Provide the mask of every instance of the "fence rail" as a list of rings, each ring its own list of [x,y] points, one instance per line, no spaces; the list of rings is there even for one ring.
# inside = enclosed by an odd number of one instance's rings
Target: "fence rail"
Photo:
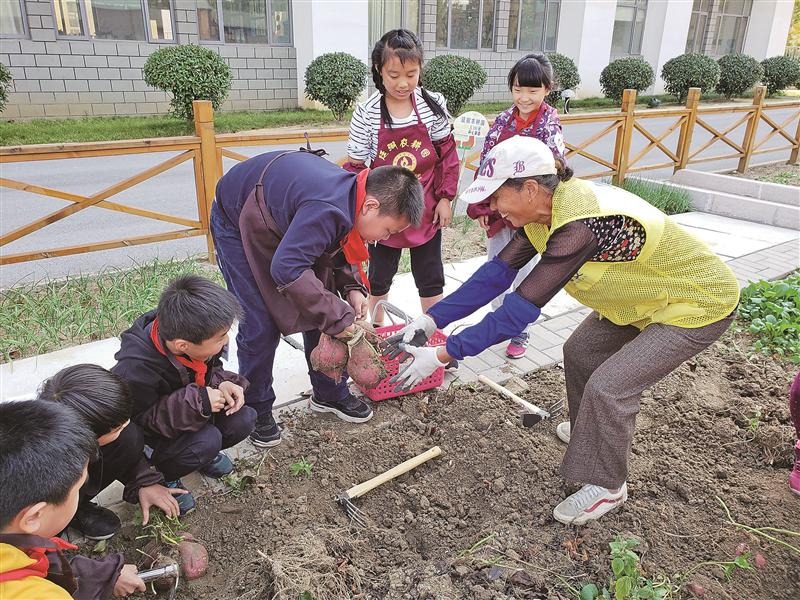
[[[65,201],[70,204],[0,236],[0,248],[90,207],[94,207],[181,226],[183,228],[165,232],[43,250],[0,255],[0,265],[198,236],[205,236],[209,259],[214,260],[213,243],[209,227],[209,215],[217,181],[222,175],[224,158],[241,161],[249,158],[233,148],[255,146],[347,140],[348,129],[330,129],[307,134],[302,130],[216,134],[211,102],[194,101],[195,135],[141,140],[0,147],[0,164],[164,152],[178,152],[173,156],[89,196],[1,177],[0,188],[7,188]],[[700,88],[691,88],[683,108],[635,110],[636,90],[625,90],[619,112],[563,115],[560,119],[564,125],[598,124],[599,129],[582,140],[570,139],[566,144],[566,159],[584,158],[601,170],[579,174],[583,178],[611,177],[614,183],[621,183],[629,174],[664,168],[681,169],[691,164],[727,159],[738,159],[737,171],[744,172],[753,156],[779,150],[790,150],[788,163],[797,165],[800,146],[800,101],[765,104],[765,87],[758,87],[750,106],[699,107]],[[185,218],[114,202],[109,198],[190,160],[192,160],[198,219]],[[602,156],[588,149],[603,138],[613,138],[613,150],[610,156]],[[709,117],[724,114],[741,115],[724,128],[710,124]],[[652,119],[675,119],[665,130],[655,133],[649,123]],[[726,146],[726,154],[702,155],[719,141]],[[645,145],[631,157],[633,135],[641,136]],[[476,170],[479,152],[474,152],[464,161],[468,169]],[[779,121],[768,113],[791,108],[790,117]],[[711,136],[701,144],[692,149],[693,138],[699,131]],[[662,156],[657,163],[642,164],[645,158],[660,152]],[[766,123],[770,130],[757,140],[760,123]],[[731,138],[744,124],[745,130],[741,140]],[[678,135],[673,148],[668,140],[676,131]],[[798,124],[793,132],[788,129],[796,119]]]

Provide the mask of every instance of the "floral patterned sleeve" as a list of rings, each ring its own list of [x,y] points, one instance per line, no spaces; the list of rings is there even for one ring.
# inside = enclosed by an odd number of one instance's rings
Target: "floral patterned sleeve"
[[[546,143],[553,153],[555,157],[566,163],[566,148],[564,144],[563,131],[557,111],[554,107],[550,109],[545,116],[536,132],[536,137]]]

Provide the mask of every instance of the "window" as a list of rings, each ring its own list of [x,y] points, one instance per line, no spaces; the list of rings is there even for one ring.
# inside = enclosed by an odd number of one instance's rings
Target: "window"
[[[715,33],[710,51],[712,55],[720,56],[731,53],[738,53],[742,51],[748,21],[752,6],[752,0],[720,0],[717,4],[717,11],[714,15]]]
[[[158,42],[175,42],[172,11],[170,0],[54,0],[54,13],[57,31],[60,36],[81,37],[97,39],[128,40]]]
[[[705,41],[708,29],[710,6],[711,0],[694,0],[686,47],[686,52],[703,53],[705,46]]]
[[[494,45],[494,37],[496,6],[496,0],[437,0],[436,47],[456,49],[492,49]]]
[[[22,8],[21,0],[5,0],[0,3],[0,35],[7,37],[23,37],[26,35],[24,14]]]
[[[509,19],[507,45],[507,49],[532,50],[555,52],[556,46],[560,5],[560,0],[511,0],[509,8]]]
[[[371,49],[384,33],[394,29],[403,28],[418,33],[420,29],[420,0],[369,0],[369,44]]]
[[[256,44],[289,45],[292,39],[290,5],[289,0],[197,0],[197,9],[199,36],[201,41],[214,42]]]
[[[640,54],[647,7],[647,0],[619,0],[617,4],[612,40],[611,56],[616,57]]]

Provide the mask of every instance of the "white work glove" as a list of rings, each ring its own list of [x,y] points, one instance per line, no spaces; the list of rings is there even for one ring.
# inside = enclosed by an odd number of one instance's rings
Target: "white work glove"
[[[436,330],[436,325],[432,318],[425,313],[415,319],[398,332],[385,340],[385,346],[384,355],[391,359],[396,358],[405,352],[400,345],[407,345],[417,347],[421,347],[425,345]]]
[[[412,356],[413,360],[404,369],[391,379],[391,383],[398,384],[395,389],[397,391],[410,389],[417,385],[421,381],[432,374],[437,369],[446,365],[437,358],[437,347],[424,347],[420,348],[410,345],[400,344],[400,350]]]

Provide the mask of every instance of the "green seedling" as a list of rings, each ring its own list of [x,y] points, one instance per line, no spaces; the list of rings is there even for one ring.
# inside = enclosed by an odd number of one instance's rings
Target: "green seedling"
[[[184,538],[180,533],[184,528],[178,517],[168,517],[159,511],[151,512],[149,523],[143,526],[145,534],[137,537],[136,540],[145,539],[153,539],[162,544],[175,545],[179,544]]]
[[[313,464],[309,462],[303,457],[290,465],[290,468],[292,475],[296,476],[305,475],[308,479],[312,476]]]
[[[795,363],[800,363],[800,274],[796,273],[780,281],[760,281],[751,283],[742,290],[737,327],[738,331],[747,330],[756,338],[754,345],[755,350],[766,355],[776,355],[787,359]]]
[[[662,600],[669,597],[673,586],[667,578],[657,581],[645,577],[640,566],[640,558],[633,550],[638,544],[637,540],[629,539],[617,538],[610,543],[612,578],[608,586],[598,587],[595,583],[590,583],[583,586],[579,594],[579,600],[593,600],[597,599],[610,600]]]
[[[246,488],[255,482],[255,478],[251,475],[244,474],[239,475],[235,472],[233,472],[220,478],[221,481],[232,491],[236,494],[243,492]]]

